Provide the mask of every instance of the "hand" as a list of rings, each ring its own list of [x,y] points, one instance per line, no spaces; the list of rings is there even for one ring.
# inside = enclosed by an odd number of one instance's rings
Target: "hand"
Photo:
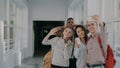
[[[65,47],[70,47],[68,46],[72,45],[72,41],[70,40],[68,40],[67,45],[66,43]]]
[[[70,40],[68,40],[68,45],[71,45],[72,43],[72,41]]]
[[[80,46],[76,40],[75,41],[75,47],[77,48],[81,47]]]
[[[56,35],[56,34],[58,30],[57,28],[54,28],[50,30],[49,35]]]
[[[104,25],[102,19],[97,15],[93,15],[92,18],[97,21],[97,23],[101,25],[102,27]]]
[[[91,17],[95,20],[99,20],[101,18],[97,15],[94,15]]]
[[[102,20],[98,15],[94,15],[91,17],[99,23],[103,22],[102,21]]]

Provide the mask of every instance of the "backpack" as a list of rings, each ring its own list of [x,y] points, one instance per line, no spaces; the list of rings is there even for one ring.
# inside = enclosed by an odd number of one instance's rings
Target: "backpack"
[[[102,41],[100,37],[100,34],[98,37],[98,42],[100,45],[100,49],[101,47],[102,54],[105,59],[105,64],[105,68],[114,68],[115,64],[116,64],[116,60],[115,60],[112,48],[111,49],[110,44],[107,44],[107,54],[106,59],[105,57],[105,53],[103,48]],[[90,38],[90,36],[87,41],[88,42]]]
[[[107,44],[107,56],[105,62],[105,68],[114,68],[116,61],[114,57],[113,51],[111,47],[110,48],[110,44]],[[100,34],[98,37],[98,41],[101,47],[103,47],[101,41]],[[103,48],[101,48],[104,58],[105,56],[105,54]]]

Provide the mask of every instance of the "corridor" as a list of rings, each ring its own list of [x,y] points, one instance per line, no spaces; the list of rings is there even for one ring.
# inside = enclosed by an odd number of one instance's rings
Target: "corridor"
[[[43,57],[51,47],[52,46],[43,46],[43,44],[41,43],[43,39],[48,33],[51,29],[57,26],[62,26],[67,25],[67,18],[71,17],[73,18],[76,25],[82,25],[86,27],[88,17],[93,16],[91,15],[96,15],[100,16],[101,20],[105,23],[105,29],[107,37],[105,38],[107,38],[106,42],[111,45],[111,47],[114,51],[114,55],[117,61],[115,68],[120,68],[120,0],[0,0],[0,68],[44,68],[42,64]]]
[[[39,57],[33,58],[34,57],[31,57],[27,58],[22,61],[22,65],[20,66],[14,67],[17,68],[44,68],[42,62],[43,64],[42,59],[43,61],[43,57]]]
[[[39,57],[33,58],[34,57],[30,57],[26,59],[25,58],[22,62],[22,65],[18,67],[14,67],[17,68],[44,68],[42,64],[42,61],[43,57]],[[120,62],[120,60],[117,56],[116,58],[117,62],[115,68],[119,68]]]

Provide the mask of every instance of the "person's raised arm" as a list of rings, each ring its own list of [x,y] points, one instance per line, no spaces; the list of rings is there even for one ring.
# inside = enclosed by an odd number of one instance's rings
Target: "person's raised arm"
[[[50,31],[45,37],[42,42],[42,44],[47,45],[51,44],[49,42],[49,37],[52,35],[56,35],[56,32],[59,30],[56,28],[51,29]]]
[[[101,18],[97,15],[92,16],[92,18],[97,21],[97,25],[98,23],[100,27],[104,27],[104,23]]]
[[[98,15],[94,15],[93,17],[97,22],[97,23],[100,27],[100,36],[104,50],[107,55],[107,37],[105,29],[105,24],[102,20]]]
[[[105,24],[102,20],[98,15],[95,15],[91,17],[95,20],[96,20],[97,24],[100,28],[100,33],[101,37],[105,37]]]

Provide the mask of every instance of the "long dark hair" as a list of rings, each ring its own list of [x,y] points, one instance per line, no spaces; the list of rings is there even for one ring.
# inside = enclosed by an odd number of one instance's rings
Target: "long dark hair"
[[[87,40],[87,31],[83,25],[77,25],[75,28],[75,32],[77,37],[78,36],[76,31],[78,27],[79,28],[83,28],[81,29],[83,30],[85,34],[84,39],[86,44]]]

